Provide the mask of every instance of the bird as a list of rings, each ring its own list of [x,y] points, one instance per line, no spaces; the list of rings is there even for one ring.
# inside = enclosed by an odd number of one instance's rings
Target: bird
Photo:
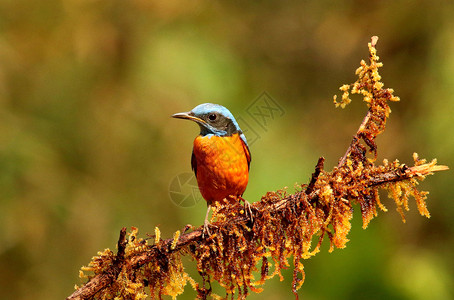
[[[251,158],[250,150],[245,136],[231,112],[226,108],[218,104],[208,103],[204,103],[195,107],[191,111],[173,114],[172,117],[182,119],[191,120],[198,124],[200,128],[200,133],[195,139],[193,143],[193,149],[191,159],[191,165],[196,177],[199,189],[202,196],[207,202],[207,210],[204,223],[203,233],[207,232],[209,235],[208,224],[208,217],[212,205],[225,199],[231,203],[243,195],[248,183]]]

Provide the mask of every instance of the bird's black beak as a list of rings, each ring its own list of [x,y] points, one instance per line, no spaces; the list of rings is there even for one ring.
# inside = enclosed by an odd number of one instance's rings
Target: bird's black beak
[[[171,116],[171,117],[175,118],[191,120],[197,123],[202,125],[206,125],[207,124],[204,120],[197,117],[190,111],[188,112],[177,113]]]

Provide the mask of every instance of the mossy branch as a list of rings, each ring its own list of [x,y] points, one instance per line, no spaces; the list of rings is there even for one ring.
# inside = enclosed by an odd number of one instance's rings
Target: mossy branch
[[[302,261],[316,255],[324,239],[328,236],[331,252],[335,248],[344,248],[348,242],[347,235],[350,231],[353,205],[360,205],[364,229],[377,213],[377,208],[388,211],[380,200],[378,189],[387,189],[389,197],[393,199],[404,222],[404,212],[409,210],[408,203],[410,196],[414,196],[420,214],[429,217],[425,202],[427,192],[419,191],[416,187],[420,180],[437,171],[448,170],[446,166],[437,165],[435,160],[429,163],[414,154],[414,166],[410,167],[397,161],[384,160],[382,164],[375,165],[377,153],[376,137],[383,132],[390,112],[388,101],[399,101],[391,89],[384,89],[377,69],[383,65],[378,61],[375,47],[378,38],[373,37],[369,46],[370,56],[368,65],[364,60],[356,72],[358,79],[354,84],[341,86],[343,93],[341,102],[334,99],[336,106],[345,107],[350,101],[349,94],[361,94],[369,109],[344,156],[339,161],[338,166],[329,172],[324,170],[324,158],[320,158],[309,183],[293,194],[288,194],[285,190],[270,192],[246,209],[239,201],[235,204],[217,203],[213,208],[213,215],[210,225],[211,236],[202,237],[202,227],[194,228],[189,225],[169,239],[161,240],[159,228],[155,228],[154,242],[149,243],[149,239],[137,238],[138,229],[133,228],[127,239],[125,228],[121,229],[117,254],[108,249],[97,254],[87,267],[82,267],[81,276],[90,280],[66,299],[112,299],[116,297],[128,299],[159,298],[163,295],[170,295],[174,298],[183,292],[188,281],[198,294],[198,298],[217,297],[211,291],[211,281],[217,281],[225,288],[226,293],[244,299],[250,291],[261,292],[260,286],[268,279],[277,275],[282,279],[281,270],[289,266],[288,260],[292,258],[294,270],[292,288],[296,298],[305,276]],[[197,284],[184,270],[181,255],[189,255],[195,260],[202,282]],[[94,273],[87,276],[85,270]]]

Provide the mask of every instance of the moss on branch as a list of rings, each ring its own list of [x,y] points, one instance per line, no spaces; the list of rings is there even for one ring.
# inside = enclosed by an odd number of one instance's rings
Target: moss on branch
[[[323,241],[329,239],[330,251],[346,246],[353,216],[353,205],[359,205],[364,229],[377,214],[378,210],[387,210],[380,200],[379,189],[385,189],[393,200],[404,222],[410,196],[415,199],[420,215],[430,217],[426,204],[427,192],[417,190],[418,182],[434,172],[446,170],[446,166],[437,165],[435,160],[429,163],[414,154],[414,166],[408,166],[396,160],[392,162],[386,160],[376,165],[377,149],[375,138],[384,131],[390,113],[389,102],[399,100],[390,88],[385,88],[378,71],[381,66],[375,48],[378,38],[373,37],[369,47],[369,63],[362,61],[356,72],[358,79],[355,83],[340,87],[343,93],[341,102],[334,99],[336,106],[344,107],[351,101],[350,94],[361,94],[368,107],[368,111],[345,154],[334,169],[330,171],[324,170],[324,158],[319,159],[309,184],[303,184],[300,191],[289,195],[286,191],[269,192],[247,210],[241,203],[242,198],[234,204],[218,203],[214,205],[212,218],[209,227],[211,235],[202,238],[202,227],[195,228],[188,226],[175,234],[174,238],[161,240],[159,230],[155,230],[154,241],[138,237],[136,227],[126,237],[126,228],[121,230],[117,254],[108,249],[98,253],[87,266],[82,268],[81,277],[89,279],[86,284],[78,288],[68,299],[111,299],[118,297],[126,299],[159,298],[163,295],[177,296],[181,294],[188,283],[197,291],[199,298],[218,297],[211,292],[211,282],[216,281],[224,288],[227,294],[243,299],[252,291],[259,294],[265,281],[276,276],[283,277],[280,271],[288,267],[291,260],[293,269],[292,289],[297,299],[297,290],[302,286],[305,276],[303,261],[317,254]],[[195,260],[201,279],[198,283],[185,272],[181,259],[184,254]]]

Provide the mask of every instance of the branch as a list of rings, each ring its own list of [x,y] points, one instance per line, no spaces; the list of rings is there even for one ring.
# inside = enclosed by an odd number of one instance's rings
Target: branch
[[[431,175],[435,172],[448,170],[449,168],[448,166],[440,165],[436,165],[432,163],[428,163],[422,165],[410,167],[403,165],[402,168],[389,172],[381,174],[377,174],[374,178],[371,179],[369,186],[377,186],[392,182],[408,180],[414,177],[418,177],[422,176]]]
[[[127,243],[126,236],[126,227],[123,227],[120,232],[120,236],[117,245],[118,251],[115,260],[110,269],[103,273],[93,278],[81,288],[77,290],[70,296],[66,299],[89,299],[91,298],[102,289],[111,284],[114,278],[116,278],[120,272],[121,269],[124,262],[125,251]]]
[[[341,167],[343,165],[357,143],[361,138],[361,134],[366,128],[371,116],[374,112],[372,107],[370,107],[367,113],[359,127],[359,128],[346,152],[339,162],[337,167]],[[348,93],[346,93],[346,86],[343,86],[340,90],[344,91],[343,98],[343,102],[338,104],[336,101],[336,95],[334,99],[336,106],[340,106],[344,107],[351,102],[350,98],[348,97]],[[371,39],[370,48],[374,49],[378,41],[378,37],[374,36]],[[371,65],[375,63],[374,54],[371,50],[370,55]],[[363,61],[361,63],[363,66]],[[375,91],[373,89],[373,94]],[[375,97],[378,95],[374,95]]]
[[[324,167],[324,163],[325,159],[324,157],[320,157],[316,166],[315,171],[312,175],[310,182],[306,190],[306,194],[308,194],[308,195],[313,192],[315,185],[315,184],[318,179],[318,178]]]
[[[194,244],[202,240],[202,233],[203,229],[200,227],[179,237],[172,250],[170,246],[175,242],[173,238],[163,240],[158,244],[145,249],[141,252],[129,257],[123,263],[130,266],[135,270],[139,269],[156,258],[159,249],[163,249],[167,253],[177,252],[181,249],[190,244]],[[438,171],[448,170],[448,166],[436,165],[428,163],[419,166],[409,167],[405,167],[376,175],[370,178],[366,185],[369,187],[375,187],[398,181],[408,180],[414,177],[426,176]],[[119,272],[119,264],[114,264],[111,268],[96,276],[66,299],[69,300],[90,299],[100,290],[111,284]],[[221,231],[232,225],[243,225],[251,220],[245,215],[241,215],[235,219],[215,224],[216,228]],[[292,204],[291,200],[299,197],[301,192],[294,195],[288,196],[275,204],[275,213],[283,211],[285,207]],[[118,245],[124,245],[126,228],[123,228],[120,233]],[[311,183],[316,180],[321,171],[316,171],[311,178]],[[117,257],[124,255],[124,247],[119,247]],[[251,204],[255,216],[258,211],[257,206],[258,203]],[[324,159],[320,158],[317,167],[322,166]],[[318,196],[314,194],[310,200],[316,200]],[[306,193],[310,190],[307,188]]]
[[[159,298],[163,295],[179,296],[188,282],[197,292],[199,298],[206,299],[211,292],[211,282],[216,281],[225,289],[227,294],[245,298],[250,291],[260,292],[265,281],[277,275],[282,279],[281,270],[288,268],[288,259],[292,258],[294,268],[292,290],[296,297],[305,277],[302,260],[310,258],[320,251],[320,246],[325,238],[329,239],[331,252],[335,248],[345,248],[351,224],[353,205],[360,205],[364,229],[377,214],[377,208],[387,211],[380,201],[378,190],[386,188],[405,222],[404,212],[408,210],[409,196],[414,196],[420,214],[429,217],[425,202],[427,193],[417,189],[418,182],[434,172],[448,170],[447,166],[437,165],[435,160],[429,163],[413,154],[415,165],[410,167],[397,161],[384,160],[379,166],[375,164],[377,153],[376,137],[383,132],[390,113],[388,102],[400,100],[393,95],[393,90],[383,88],[377,69],[383,65],[377,59],[375,46],[378,38],[373,37],[369,47],[369,64],[363,61],[357,70],[358,80],[350,85],[345,85],[340,88],[343,93],[341,102],[334,99],[336,106],[345,107],[350,101],[349,94],[361,94],[369,109],[345,154],[339,161],[339,165],[329,172],[324,170],[324,158],[320,157],[308,185],[301,185],[301,190],[289,195],[285,190],[269,192],[258,201],[250,205],[250,213],[245,213],[246,209],[239,201],[235,203],[215,203],[210,226],[211,235],[203,238],[202,227],[185,226],[182,236],[178,230],[173,238],[161,240],[159,228],[155,229],[154,242],[149,244],[150,239],[137,238],[138,230],[134,227],[126,240],[126,228],[121,229],[117,255],[108,249],[93,258],[88,267],[82,267],[81,276],[90,280],[66,299],[116,298],[139,299],[148,296]],[[181,259],[181,255],[189,255],[196,263],[203,282],[197,283],[185,272]],[[254,277],[257,271],[261,274],[259,280]],[[93,275],[85,275],[84,271],[92,271]],[[313,246],[314,238],[318,243]]]

